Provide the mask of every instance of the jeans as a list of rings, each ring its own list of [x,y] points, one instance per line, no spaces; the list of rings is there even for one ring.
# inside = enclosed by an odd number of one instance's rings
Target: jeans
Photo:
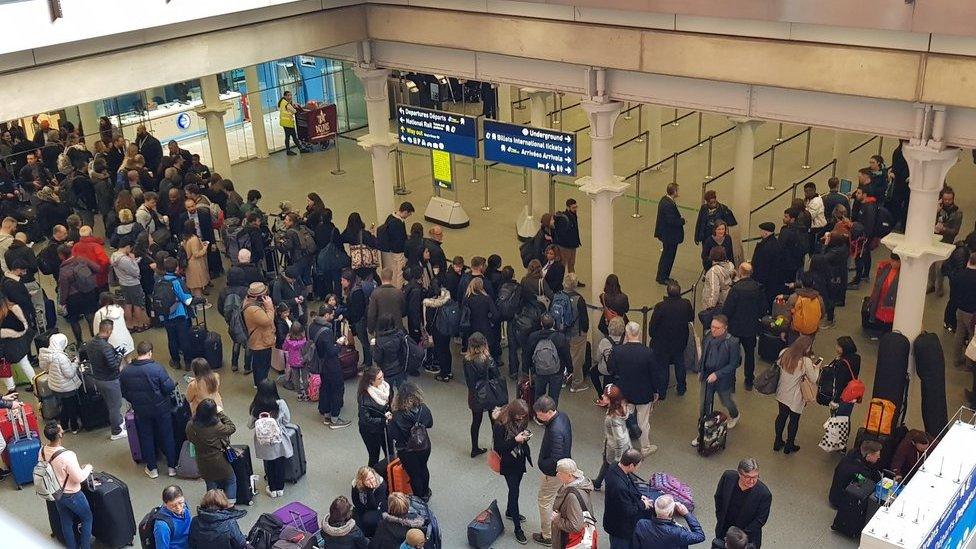
[[[157,456],[159,448],[163,451],[168,467],[176,468],[178,461],[178,451],[175,446],[172,415],[169,411],[158,415],[144,415],[136,414],[135,419],[142,456],[148,470],[153,471],[157,470]]]
[[[341,372],[337,366],[325,365],[321,372],[321,382],[320,395],[318,405],[318,410],[321,415],[332,417],[339,417],[343,402],[344,383]]]
[[[190,322],[189,318],[185,316],[167,320],[163,322],[167,335],[168,345],[171,361],[179,363],[181,356],[181,349],[189,349],[191,344],[190,337]],[[184,353],[183,357],[186,361],[186,368],[189,364],[190,360]]]
[[[61,530],[64,537],[66,548],[91,549],[93,515],[87,499],[83,493],[79,491],[71,494],[64,494],[60,501],[55,502],[58,511],[61,524]],[[76,526],[80,523],[79,539],[76,539]]]
[[[673,365],[676,384],[676,390],[679,396],[683,394],[687,391],[686,372],[684,361],[684,350],[675,350],[655,349],[655,355],[660,365],[664,365],[664,387],[670,387],[670,374],[671,370],[670,366]],[[662,401],[666,398],[666,393],[659,396]],[[602,391],[602,388],[598,390]]]
[[[297,135],[297,131],[295,127],[282,127],[284,134],[284,142],[286,151],[291,151],[291,145],[293,145],[300,148],[301,146]]]
[[[387,461],[391,456],[388,450],[390,447],[390,439],[384,440],[385,432],[372,433],[367,431],[360,427],[359,431],[362,439],[367,450],[368,456],[368,467],[374,467],[379,460],[380,453],[381,449]]]
[[[228,499],[232,504],[236,502],[237,488],[237,484],[236,475],[231,475],[229,478],[220,480],[205,480],[206,490],[219,489],[223,490]]]
[[[256,386],[262,381],[268,377],[271,365],[272,348],[258,350],[250,350],[249,363],[249,368],[252,372],[254,385]]]
[[[113,435],[121,433],[124,426],[124,418],[121,411],[122,401],[123,399],[120,387],[120,383],[118,379],[108,381],[96,380],[94,382],[97,389],[104,399],[108,409],[111,431]]]
[[[518,518],[520,514],[519,506],[520,484],[525,472],[511,472],[502,474],[504,475],[508,490],[507,504],[505,510],[505,515],[514,519],[515,529],[517,531],[521,530],[521,524]]]
[[[757,342],[757,336],[735,336],[738,338],[743,351],[744,379],[747,386],[751,386],[754,380],[755,364],[755,353]]]
[[[559,396],[564,378],[562,371],[554,374],[542,375],[537,374],[534,379],[535,387],[535,395],[536,399],[547,394],[558,404]]]
[[[795,412],[791,411],[789,407],[778,401],[779,412],[775,420],[775,439],[778,443],[783,441],[782,434],[788,422],[786,445],[793,447],[798,430],[798,425],[800,418],[800,414]]]
[[[957,308],[950,294],[950,298],[948,299],[945,307],[944,316],[944,324],[950,328],[954,330],[956,329],[956,312]]]
[[[398,455],[410,479],[411,488],[414,494],[420,497],[424,497],[430,493],[430,473],[428,467],[428,461],[432,450],[428,448],[427,450],[421,451],[408,451],[404,450],[400,451]]]
[[[53,393],[57,397],[61,407],[61,412],[58,419],[63,429],[66,431],[80,430],[82,424],[81,421],[79,401],[77,390],[66,393]]]
[[[740,415],[737,407],[731,396],[731,390],[725,390],[715,391],[715,383],[708,383],[702,379],[701,384],[700,417],[713,410],[713,404],[715,393],[717,392],[722,403],[728,411],[731,418],[736,418]]]
[[[264,460],[264,465],[268,489],[272,491],[284,490],[284,479],[289,458],[281,457],[274,460]]]
[[[656,277],[656,282],[662,282],[670,278],[671,273],[675,259],[678,246],[678,243],[673,244],[663,243],[663,250],[658,265]]]

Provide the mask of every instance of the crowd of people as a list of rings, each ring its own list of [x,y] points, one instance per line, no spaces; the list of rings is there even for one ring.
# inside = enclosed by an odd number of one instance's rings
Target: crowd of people
[[[112,441],[128,437],[122,400],[132,408],[147,477],[158,478],[157,455],[165,458],[168,477],[176,476],[182,439],[192,441],[207,490],[194,517],[179,485],[165,488],[155,527],[156,547],[177,548],[209,543],[243,544],[235,502],[238,479],[225,456],[237,427],[222,407],[220,376],[193,338],[194,326],[214,304],[228,324],[231,369],[252,376],[255,393],[247,418],[256,458],[264,463],[267,497],[282,498],[289,459],[297,452],[288,433],[297,428],[279,388],[296,392],[296,401],[315,401],[323,424],[334,431],[356,424],[365,449],[350,497],[338,496],[321,522],[319,536],[346,540],[344,546],[379,548],[422,547],[430,534],[405,493],[390,488],[386,466],[397,457],[408,477],[411,496],[429,503],[432,411],[416,378],[426,373],[448,384],[460,359],[471,412],[470,457],[492,452],[508,490],[505,514],[519,543],[528,543],[518,498],[528,466],[539,468],[539,530],[530,537],[544,546],[573,547],[593,523],[593,492],[605,492],[604,526],[613,548],[687,547],[708,539],[690,507],[668,492],[654,497],[636,471],[659,448],[652,440],[652,411],[667,399],[674,374],[676,396],[686,394],[688,369],[698,376],[701,417],[711,412],[716,394],[727,411],[729,430],[743,419],[733,398],[740,364],[747,392],[758,382],[755,355],[771,318],[789,316],[789,324],[778,334],[774,451],[796,453],[799,418],[809,401],[802,384],[817,381],[825,364],[812,353],[818,331],[830,328],[848,289],[869,278],[876,241],[903,220],[907,170],[886,172],[881,158],[873,157],[850,198],[839,192],[839,180],[832,178],[823,197],[812,182],[784,213],[782,228],[765,221],[750,262],[732,236],[738,221],[712,190],[706,193],[693,233],[703,264],[700,352],[696,352],[695,308],[671,274],[676,248],[685,240],[676,184],[669,185],[659,208],[655,235],[665,245],[655,279],[666,287],[666,297],[652,309],[647,329],[629,318],[630,301],[615,274],[607,277],[594,305],[582,296],[574,262],[581,243],[575,199],[562,211],[543,215],[538,233],[521,247],[522,277],[498,255],[448,256],[441,227],[407,223],[416,209],[405,201],[378,226],[369,226],[353,211],[341,231],[319,194],[308,193],[304,210],[265,214],[256,189],[241,197],[227,181],[173,141],[166,149],[142,126],[131,144],[109,128],[90,153],[75,135],[50,130],[0,170],[0,245],[4,274],[0,297],[0,336],[5,360],[31,378],[36,335],[39,362],[61,407],[60,419],[44,427],[46,461],[62,449],[64,431],[81,429],[80,381],[89,377],[107,405]],[[760,546],[772,499],[754,458],[723,474],[716,489],[716,542],[730,548]],[[932,276],[933,291],[941,291],[943,272],[951,279],[945,325],[954,324],[962,363],[976,300],[976,242],[971,234]],[[559,405],[562,389],[584,393],[591,385],[605,414],[600,472],[591,482],[574,462],[572,422]],[[72,546],[88,547],[92,512],[77,494],[92,469],[67,450],[55,470],[69,495],[56,503],[65,532],[81,532]],[[854,403],[842,399],[844,386],[860,374],[860,358],[850,337],[839,337],[829,404],[833,414],[850,416]],[[879,323],[894,306],[898,266],[880,266],[870,301]],[[954,243],[962,219],[948,186],[943,192],[936,231]],[[174,375],[192,372],[185,429],[173,418]],[[147,340],[135,342],[133,335],[160,325],[166,330],[169,369]],[[56,324],[55,312],[64,317],[90,370],[85,377]],[[57,285],[56,299],[49,303],[38,281],[49,274]],[[530,422],[543,427],[542,443],[533,463]],[[343,401],[345,381],[358,375],[354,408]],[[481,425],[488,416],[491,448],[481,447]],[[104,238],[92,234],[96,214],[105,226]],[[508,399],[506,376],[516,382],[517,398]],[[36,255],[27,242],[46,240]],[[461,358],[452,353],[452,341],[460,341]],[[867,462],[873,447],[857,449]],[[225,281],[214,300],[215,279]],[[1,379],[13,391],[13,375]]]

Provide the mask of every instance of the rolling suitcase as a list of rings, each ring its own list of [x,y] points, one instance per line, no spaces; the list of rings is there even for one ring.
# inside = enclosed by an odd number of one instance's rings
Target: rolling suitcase
[[[252,477],[253,473],[253,466],[250,449],[249,445],[233,445],[232,448],[237,452],[238,456],[231,464],[235,474],[237,487],[236,500],[236,504],[243,505],[253,505],[256,492]]]
[[[209,331],[206,318],[206,307],[202,305],[194,306],[194,323],[190,330],[190,343],[191,349],[189,355],[191,359],[198,358],[203,358],[207,360],[213,370],[221,368],[223,364],[222,351],[222,342],[219,335],[215,332]]]
[[[184,399],[178,407],[171,413],[174,435],[174,448],[181,448],[184,441],[186,441],[186,427],[191,417],[189,403]]]
[[[127,434],[127,438],[130,450],[130,454],[134,462],[138,463],[142,463],[141,447],[140,445],[134,411],[131,409],[126,412],[124,417],[125,427]]]
[[[2,459],[7,466],[10,467],[9,452],[9,444],[15,437],[15,423],[18,423],[17,431],[21,432],[25,431],[23,424],[25,420],[29,430],[34,433],[35,438],[39,438],[39,431],[36,417],[32,408],[29,404],[23,403],[21,407],[21,412],[15,412],[10,409],[0,409],[0,433],[8,446],[4,450],[2,454]]]
[[[535,393],[534,382],[530,373],[518,382],[517,391],[518,397],[526,402],[531,411],[535,401]]]
[[[105,472],[100,472],[92,474],[82,488],[91,508],[93,519],[92,533],[95,538],[104,545],[113,548],[120,548],[133,544],[137,529],[128,488],[126,484],[117,478]]]
[[[712,403],[706,403],[706,412],[699,421],[697,451],[700,456],[708,456],[725,449],[727,441],[728,425],[728,417],[724,412],[712,410]]]
[[[849,537],[858,538],[868,520],[867,513],[869,499],[873,496],[875,483],[866,479],[859,482],[853,482],[845,488],[842,504],[838,508],[831,529]]]
[[[339,362],[343,380],[357,377],[358,371],[359,353],[354,345],[343,345],[339,347]]]
[[[289,424],[287,427],[288,433],[293,449],[293,456],[288,460],[284,480],[293,483],[297,483],[299,479],[305,475],[307,470],[307,464],[301,429],[297,424]]]
[[[913,346],[915,357],[916,371],[921,383],[921,410],[925,431],[931,433],[940,433],[948,423],[948,416],[945,387],[945,358],[941,342],[937,334],[930,332],[922,332],[916,339]]]
[[[61,404],[60,400],[50,389],[48,382],[48,372],[40,372],[34,376],[32,383],[35,396],[38,398],[42,419],[47,420],[54,420],[59,418],[61,411]]]
[[[469,545],[477,549],[490,549],[495,540],[505,531],[504,523],[498,508],[497,500],[493,500],[489,507],[477,515],[469,524],[467,528],[467,537]]]
[[[299,502],[292,502],[274,511],[272,514],[286,526],[292,526],[305,532],[312,533],[317,532],[319,528],[318,523],[317,513],[307,506]]]
[[[758,353],[761,359],[770,363],[774,363],[778,358],[781,351],[786,347],[786,343],[782,340],[778,334],[771,333],[765,329],[760,332],[758,339]]]
[[[51,501],[45,501],[46,505],[50,529],[51,527],[52,536],[64,547],[66,544],[60,521],[60,515],[57,509],[55,502]],[[78,533],[76,530],[76,537]]]
[[[18,490],[22,489],[23,484],[33,484],[33,470],[37,463],[41,446],[37,433],[25,428],[28,422],[24,413],[20,410],[21,419],[11,423],[14,435],[12,440],[8,441],[5,454],[8,458],[8,464]]]
[[[84,430],[89,431],[96,429],[105,427],[109,425],[109,414],[107,405],[102,395],[98,392],[90,373],[80,371],[82,382],[81,386],[78,390],[79,408],[79,412]]]
[[[200,478],[196,457],[195,447],[190,441],[185,440],[182,444],[178,459],[176,470],[178,478],[193,480]]]

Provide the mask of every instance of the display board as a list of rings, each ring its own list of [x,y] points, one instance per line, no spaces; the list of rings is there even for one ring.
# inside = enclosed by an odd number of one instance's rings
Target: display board
[[[500,122],[485,119],[484,124],[484,146],[485,160],[542,171],[557,175],[576,176],[576,143],[575,134],[553,130]]]
[[[475,118],[454,113],[410,106],[411,105],[397,105],[397,122],[399,141],[402,143],[469,157],[478,157],[477,123]]]
[[[299,120],[305,124],[298,124],[304,126],[307,133],[304,139],[314,143],[334,139],[337,135],[337,108],[335,104],[327,104],[311,108],[305,110]]]
[[[431,150],[432,173],[435,185],[443,189],[453,189],[453,178],[451,157],[450,153],[438,150]]]

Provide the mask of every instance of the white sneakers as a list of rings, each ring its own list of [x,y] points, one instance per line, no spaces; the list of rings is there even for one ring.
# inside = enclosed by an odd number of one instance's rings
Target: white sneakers
[[[730,418],[728,422],[728,429],[736,428],[735,427],[741,418],[741,411],[740,414],[734,418]]]
[[[649,456],[657,452],[658,450],[658,446],[653,444],[652,444],[647,447],[641,449],[642,455],[645,457]]]
[[[171,477],[175,477],[177,476],[177,472],[175,468],[169,467],[168,470],[168,476]]]
[[[158,474],[157,470],[151,470],[145,467],[144,472],[150,479],[154,479],[158,478]]]
[[[114,434],[109,437],[112,441],[118,440],[123,438],[127,438],[127,432],[124,427],[118,434]]]
[[[267,487],[267,485],[265,490],[267,495],[272,498],[275,499],[283,496],[283,490],[273,491],[269,489],[271,488]]]

